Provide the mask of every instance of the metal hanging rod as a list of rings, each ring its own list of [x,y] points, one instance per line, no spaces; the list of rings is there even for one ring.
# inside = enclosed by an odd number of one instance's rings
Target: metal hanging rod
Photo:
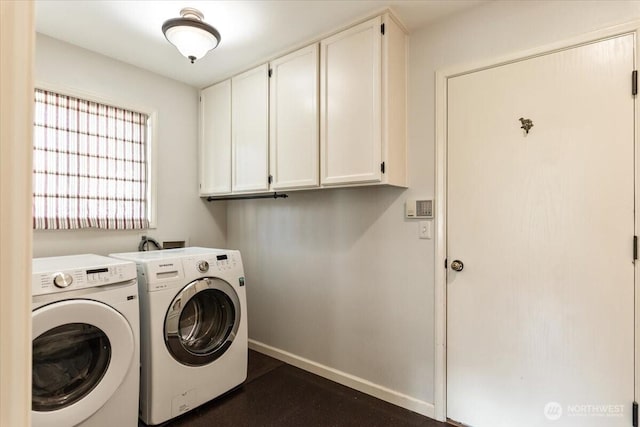
[[[238,200],[261,199],[271,199],[286,198],[290,197],[287,194],[274,192],[273,194],[264,194],[240,196],[225,196],[215,197],[211,196],[207,197],[207,201],[212,202],[210,201],[233,200]]]

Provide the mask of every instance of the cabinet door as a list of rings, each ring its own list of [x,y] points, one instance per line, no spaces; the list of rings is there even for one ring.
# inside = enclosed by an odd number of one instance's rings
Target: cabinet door
[[[319,178],[319,132],[318,79],[319,70],[318,45],[314,44],[271,62],[272,75],[270,81],[270,172],[273,178],[272,185],[273,189],[318,187]]]
[[[381,181],[381,18],[377,17],[326,39],[321,42],[321,93],[320,97],[321,107],[321,184],[326,185],[375,182]]]
[[[265,64],[232,78],[232,192],[251,192],[268,190],[268,66]]]
[[[200,140],[199,164],[200,170],[200,195],[229,194],[231,191],[231,81],[228,80],[200,91],[200,127],[201,131]]]

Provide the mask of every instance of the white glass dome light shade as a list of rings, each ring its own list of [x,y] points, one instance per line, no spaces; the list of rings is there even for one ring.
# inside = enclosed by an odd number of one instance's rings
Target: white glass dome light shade
[[[182,17],[168,20],[162,25],[162,30],[167,40],[175,46],[180,52],[184,56],[190,59],[192,63],[206,55],[208,51],[213,49],[219,44],[220,38],[220,34],[216,29],[202,21],[203,16],[199,11],[189,8],[184,8],[181,12]]]
[[[219,41],[213,34],[197,27],[181,25],[167,29],[165,35],[168,41],[174,45],[180,52],[184,56],[191,59],[192,63],[197,59],[201,58],[209,51],[213,49],[218,45]]]

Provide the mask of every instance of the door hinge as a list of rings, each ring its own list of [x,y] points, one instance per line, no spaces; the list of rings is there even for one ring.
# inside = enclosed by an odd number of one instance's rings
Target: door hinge
[[[635,69],[632,73],[632,95],[637,95],[638,91],[638,71],[636,70]]]
[[[634,427],[638,427],[638,403],[634,401],[633,403],[632,410],[632,426]]]
[[[447,262],[447,258],[446,257],[444,263],[444,267],[446,270],[448,266]]]
[[[385,162],[382,162],[381,165],[381,173],[383,173],[384,175],[385,171]]]
[[[272,76],[272,71],[274,70],[270,69],[268,71],[268,77],[271,78]]]
[[[381,34],[384,35],[385,33],[385,24],[383,24],[385,23],[381,24]]]
[[[272,175],[269,175],[268,178],[268,182],[270,185],[273,181],[273,179]]]
[[[633,261],[638,260],[638,238],[639,237],[635,236],[633,238]]]

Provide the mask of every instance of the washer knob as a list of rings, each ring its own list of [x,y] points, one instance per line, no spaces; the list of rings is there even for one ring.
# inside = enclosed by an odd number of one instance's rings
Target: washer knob
[[[198,270],[203,273],[207,272],[209,269],[209,263],[206,261],[200,261],[197,266]]]
[[[65,288],[72,284],[73,280],[72,276],[70,274],[64,273],[56,273],[53,278],[53,282],[56,287],[61,288]]]

